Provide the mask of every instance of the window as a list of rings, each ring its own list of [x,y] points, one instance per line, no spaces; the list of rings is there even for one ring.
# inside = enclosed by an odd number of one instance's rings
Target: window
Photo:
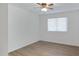
[[[65,17],[61,18],[56,18],[48,19],[48,31],[61,31],[66,32],[67,30],[67,18]]]

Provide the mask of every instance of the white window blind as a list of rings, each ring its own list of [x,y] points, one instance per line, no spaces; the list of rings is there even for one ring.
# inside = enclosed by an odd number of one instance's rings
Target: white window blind
[[[67,31],[67,18],[65,17],[63,18],[56,18],[48,19],[48,31]]]

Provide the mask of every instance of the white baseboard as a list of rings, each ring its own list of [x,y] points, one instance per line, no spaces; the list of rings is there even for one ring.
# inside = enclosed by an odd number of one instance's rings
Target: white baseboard
[[[8,53],[9,53],[16,50],[21,48],[27,46],[36,42],[38,42],[38,40],[34,40],[36,41],[32,41],[28,43],[25,45],[20,46],[16,48],[9,50],[8,49]]]
[[[29,42],[28,44],[20,46],[20,47],[13,49],[9,50],[8,53],[9,53],[16,50],[26,46],[34,43],[40,41],[45,41],[53,43],[63,44],[66,45],[79,47],[79,45],[72,44],[61,42],[52,41],[46,40],[37,40],[35,41]]]
[[[60,44],[72,46],[79,47],[79,45],[77,44],[66,43],[62,42],[51,41],[47,40],[39,40],[42,41],[47,41],[48,42]]]

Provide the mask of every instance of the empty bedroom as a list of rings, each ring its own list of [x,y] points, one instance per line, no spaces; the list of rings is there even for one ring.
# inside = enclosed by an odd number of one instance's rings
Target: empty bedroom
[[[8,55],[11,56],[79,56],[79,4],[77,3],[8,3],[6,7],[8,8],[8,37]]]

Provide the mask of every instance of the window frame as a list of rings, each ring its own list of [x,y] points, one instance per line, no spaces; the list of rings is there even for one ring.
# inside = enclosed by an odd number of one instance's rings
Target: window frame
[[[68,32],[68,17],[56,17],[56,18],[49,18],[49,19],[47,19],[47,30],[48,32]],[[48,29],[48,21],[50,19],[66,18],[66,31],[59,31],[57,30],[57,24],[56,24],[56,31],[49,31],[49,29]],[[57,20],[56,21],[57,21]],[[57,22],[56,23],[57,23]]]

